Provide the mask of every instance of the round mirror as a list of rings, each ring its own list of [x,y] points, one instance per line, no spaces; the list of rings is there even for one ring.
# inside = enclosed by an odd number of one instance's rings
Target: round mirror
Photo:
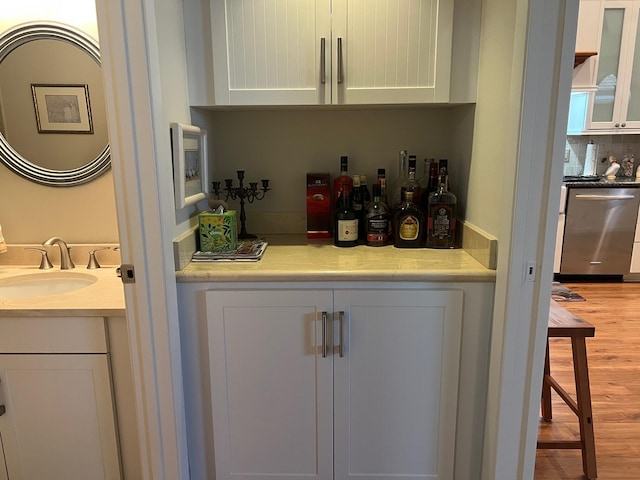
[[[0,38],[0,161],[14,172],[32,181],[49,186],[72,186],[89,182],[110,169],[110,154],[99,47],[91,37],[69,26],[50,23],[30,23],[20,25],[4,33]]]

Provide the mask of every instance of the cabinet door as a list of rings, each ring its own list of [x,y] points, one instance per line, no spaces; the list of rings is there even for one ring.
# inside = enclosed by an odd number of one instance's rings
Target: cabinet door
[[[602,23],[603,4],[605,0],[580,0],[575,52],[598,52],[600,43],[600,31]],[[573,73],[573,77],[572,88],[579,91],[592,90],[595,88],[595,82],[597,59],[595,55],[587,59],[584,63],[574,68]]]
[[[626,125],[625,129],[640,129],[640,92],[640,2],[635,2],[631,14],[631,18],[630,22],[633,27],[631,30],[631,46],[629,51],[628,62],[630,72],[628,82],[628,86],[625,90],[625,112],[624,116]]]
[[[5,458],[4,448],[2,440],[2,434],[0,430],[0,480],[8,480],[8,475]],[[0,398],[0,409],[4,406],[2,401]]]
[[[438,0],[334,0],[332,23],[333,47],[333,104],[386,104],[448,102],[449,98],[453,12],[453,2]]]
[[[335,479],[357,478],[363,480],[452,479],[453,474],[463,293],[458,291],[351,291],[336,291],[334,310],[344,312],[343,329],[343,356],[335,355],[335,364]]]
[[[632,117],[640,115],[640,108],[631,103],[630,90],[632,83],[634,89],[638,90],[638,80],[632,81],[632,72],[634,68],[634,47],[637,42],[638,8],[638,2],[630,1],[606,1],[603,15],[601,41],[597,61],[598,65],[596,79],[597,90],[592,94],[590,100],[588,129],[613,129],[624,128],[628,130],[640,126],[640,122],[636,125],[627,123],[627,113]]]
[[[269,480],[282,477],[291,480],[315,479],[328,480],[332,479],[332,429],[333,363],[331,355],[322,356],[322,312],[332,312],[332,295],[330,291],[208,291],[206,297],[216,480],[236,479]]]
[[[307,105],[331,103],[331,5],[330,0],[211,0],[211,12],[215,94],[215,100],[217,105]]]
[[[4,449],[8,477],[13,480],[121,479],[107,355],[68,355],[6,354],[0,356],[0,395],[6,408],[5,414],[0,417],[0,435]]]

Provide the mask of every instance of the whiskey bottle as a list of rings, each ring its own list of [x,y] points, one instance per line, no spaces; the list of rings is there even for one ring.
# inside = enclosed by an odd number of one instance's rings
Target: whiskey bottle
[[[421,246],[422,238],[422,234],[424,226],[424,216],[421,210],[413,202],[413,192],[406,190],[404,200],[397,210],[394,217],[394,246],[400,248],[416,248]]]
[[[400,194],[400,198],[405,198],[405,193],[410,191],[413,192],[413,201],[416,205],[420,205],[422,188],[416,179],[416,156],[410,156],[408,163],[408,174],[401,187]]]
[[[373,200],[367,205],[365,217],[366,219],[365,227],[366,233],[366,244],[370,246],[383,246],[387,244],[389,239],[389,231],[390,219],[388,206],[382,202],[380,185],[376,184],[373,187]]]
[[[455,248],[455,229],[456,223],[454,215],[457,202],[457,197],[453,193],[449,191],[447,170],[444,166],[440,171],[439,183],[439,187],[437,191],[430,194],[428,202],[427,223],[426,246],[430,248]]]
[[[352,247],[358,245],[358,220],[355,212],[352,207],[349,191],[349,187],[345,184],[343,184],[338,198],[337,205],[334,216],[334,245],[341,247]]]

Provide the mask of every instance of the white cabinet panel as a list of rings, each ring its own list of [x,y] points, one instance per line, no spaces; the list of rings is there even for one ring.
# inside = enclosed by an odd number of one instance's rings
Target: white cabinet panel
[[[640,243],[634,243],[632,254],[631,261],[630,273],[640,273]]]
[[[266,290],[222,291],[206,292],[210,377],[216,476],[217,480],[290,478],[344,479],[353,477],[381,480],[416,478],[453,479],[463,292],[458,291],[312,290]]]
[[[261,0],[211,0],[212,50],[216,105],[276,105],[429,103],[449,101],[454,17],[453,2],[441,0]],[[462,28],[467,27],[476,19],[472,16]]]
[[[62,480],[88,478],[95,479],[121,479],[118,455],[114,414],[112,403],[107,355],[0,355],[0,388],[6,413],[0,417],[0,432],[4,449],[8,475],[10,479],[32,480]]]
[[[207,309],[216,474],[216,479],[262,479],[285,478],[292,479],[332,479],[331,445],[333,433],[332,424],[332,363],[330,358],[322,358],[322,311],[330,311],[332,301],[330,291],[276,292],[272,291],[228,292],[207,292]]]
[[[343,357],[335,356],[335,447],[335,478],[344,479],[350,478],[385,480],[413,478],[453,479],[453,468],[463,292],[433,291],[380,292],[376,291],[335,291],[335,310],[344,311],[343,332]]]
[[[604,0],[580,0],[575,52],[598,52],[600,45],[602,18]],[[574,68],[572,87],[574,90],[583,91],[596,89],[595,79],[596,73],[597,59],[595,55],[587,59],[584,63]]]

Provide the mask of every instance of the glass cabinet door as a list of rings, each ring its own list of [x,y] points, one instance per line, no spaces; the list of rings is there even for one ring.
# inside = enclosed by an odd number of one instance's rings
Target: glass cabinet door
[[[625,130],[640,128],[640,35],[639,21],[640,0],[610,0],[605,3],[603,16],[596,82],[597,90],[592,93],[590,100],[590,113],[587,129],[596,129]]]
[[[623,28],[626,10],[625,8],[606,8],[603,16],[602,35],[600,47],[598,54],[598,68],[596,80],[597,90],[593,96],[591,120],[591,128],[613,128],[616,117],[616,97],[619,93],[620,66]]]
[[[632,12],[632,20],[635,27],[635,33],[629,59],[631,71],[630,82],[629,87],[626,91],[628,95],[625,102],[626,106],[626,113],[625,117],[626,123],[626,128],[640,128],[640,14],[640,2],[636,2],[634,10]]]

